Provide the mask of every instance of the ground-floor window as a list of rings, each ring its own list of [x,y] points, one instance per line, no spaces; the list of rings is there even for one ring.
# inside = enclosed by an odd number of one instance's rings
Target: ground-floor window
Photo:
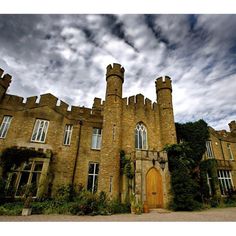
[[[99,165],[98,163],[89,163],[88,178],[87,186],[87,190],[93,192],[91,193],[95,193],[97,191],[98,181]]]
[[[209,189],[209,195],[212,196],[212,180],[211,176],[207,173],[207,182]]]
[[[218,170],[218,177],[220,184],[220,188],[222,196],[223,195],[228,195],[233,189],[233,184],[231,172],[228,170]]]
[[[31,161],[23,163],[19,168],[15,169],[14,167],[10,173],[8,173],[8,182],[7,186],[8,192],[14,194],[14,196],[19,197],[24,195],[26,188],[30,188],[32,192],[32,196],[35,197],[37,196],[37,191],[39,187],[41,174],[42,174],[43,162],[44,161]]]

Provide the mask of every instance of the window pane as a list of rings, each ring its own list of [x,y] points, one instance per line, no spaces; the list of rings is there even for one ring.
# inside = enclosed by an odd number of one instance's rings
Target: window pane
[[[94,149],[100,149],[101,147],[101,129],[95,128],[93,128],[92,140],[91,144],[91,148]]]
[[[91,175],[89,175],[88,178],[87,190],[90,191],[92,191],[93,183],[93,176]]]
[[[24,168],[22,169],[27,170],[31,170],[32,164],[33,163],[24,163]]]
[[[93,164],[89,164],[89,174],[93,174],[94,172],[94,164],[92,163]]]
[[[98,180],[97,174],[95,177],[94,175],[94,180],[93,193],[97,192]]]
[[[31,141],[32,139],[32,141],[41,142],[45,142],[47,130],[48,128],[49,122],[44,120],[38,120],[37,118],[35,125],[32,137]]]
[[[42,171],[43,163],[41,162],[36,162],[35,164],[34,171]]]
[[[98,174],[99,170],[99,164],[97,162],[95,165],[95,174]]]
[[[4,116],[2,123],[0,127],[0,138],[5,138],[10,125],[10,124],[12,117],[10,116]]]
[[[18,196],[22,196],[24,193],[26,186],[28,182],[29,174],[31,173],[27,172],[22,172],[21,175],[20,180],[16,194]]]
[[[42,173],[33,172],[32,175],[31,184],[32,192],[33,196],[36,196],[37,195],[37,191],[39,186],[39,182],[41,174]]]

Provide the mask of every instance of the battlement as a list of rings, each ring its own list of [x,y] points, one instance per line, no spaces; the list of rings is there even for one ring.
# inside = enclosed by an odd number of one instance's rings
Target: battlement
[[[146,98],[144,100],[144,96],[141,94],[136,94],[138,95],[127,97],[129,98],[124,98],[122,99],[123,103],[123,107],[124,106],[128,109],[136,109],[143,108],[145,110],[157,110],[157,106],[156,102],[152,103],[152,101],[150,99]]]
[[[30,109],[40,107],[47,106],[64,115],[69,115],[72,117],[77,118],[83,116],[88,117],[92,115],[101,115],[102,110],[103,106],[102,102],[100,98],[95,98],[93,108],[89,108],[77,106],[72,106],[70,111],[69,109],[69,105],[63,101],[58,99],[58,98],[53,95],[49,93],[47,94],[43,94],[40,96],[34,96],[26,98],[24,103],[24,98],[22,97],[17,96],[8,94],[6,94],[2,102],[1,103],[3,107],[8,106],[12,107],[16,107],[20,109]]]
[[[113,62],[113,67],[110,63],[107,67],[106,80],[111,76],[117,76],[122,80],[122,84],[124,81],[124,74],[125,70],[120,64],[114,63]]]
[[[4,89],[7,89],[9,86],[10,85],[12,76],[8,74],[4,74],[4,70],[0,68],[0,84],[3,88],[4,86]]]
[[[157,92],[162,89],[170,89],[172,92],[171,78],[168,76],[163,76],[158,78],[157,78],[155,82],[156,88],[156,90]]]

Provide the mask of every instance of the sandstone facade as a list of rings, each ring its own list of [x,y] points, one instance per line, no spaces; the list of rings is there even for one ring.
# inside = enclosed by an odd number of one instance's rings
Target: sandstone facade
[[[72,184],[76,186],[81,185],[93,192],[105,191],[112,198],[118,198],[125,200],[130,190],[135,192],[136,198],[142,202],[146,201],[150,207],[166,207],[170,196],[170,178],[166,153],[162,151],[165,145],[176,143],[176,135],[173,112],[171,79],[167,76],[158,78],[155,83],[157,100],[153,102],[140,94],[123,99],[122,87],[125,80],[124,76],[125,70],[121,65],[115,64],[107,66],[106,77],[106,92],[105,101],[95,97],[92,109],[72,106],[68,111],[68,105],[51,94],[44,94],[39,97],[29,97],[23,102],[24,98],[6,93],[11,81],[11,76],[7,74],[3,75],[3,70],[0,70],[0,120],[1,124],[0,135],[0,152],[9,147],[16,146],[20,148],[30,148],[48,153],[46,158],[32,159],[31,167],[23,165],[19,170],[13,170],[15,177],[9,175],[9,187],[19,188],[23,184],[37,182],[38,189],[35,196],[39,197],[45,194],[54,194],[58,186]],[[135,177],[129,181],[120,171],[120,150],[125,150],[126,156],[130,158],[134,166]],[[232,144],[232,151],[236,157],[235,137],[233,127],[230,136],[222,138],[222,146],[225,152],[227,143]],[[220,147],[214,144],[213,148],[216,158],[222,159]],[[219,133],[212,131],[211,139],[212,143],[219,142]],[[234,168],[234,161],[230,160]],[[229,158],[225,153],[225,159]],[[236,176],[233,172],[234,181]],[[218,133],[214,137],[213,133]]]

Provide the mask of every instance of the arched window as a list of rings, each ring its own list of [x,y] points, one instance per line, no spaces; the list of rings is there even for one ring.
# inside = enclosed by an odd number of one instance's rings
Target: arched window
[[[146,128],[143,123],[139,123],[136,125],[135,134],[135,148],[138,149],[142,149],[146,150],[147,148],[147,132]]]

